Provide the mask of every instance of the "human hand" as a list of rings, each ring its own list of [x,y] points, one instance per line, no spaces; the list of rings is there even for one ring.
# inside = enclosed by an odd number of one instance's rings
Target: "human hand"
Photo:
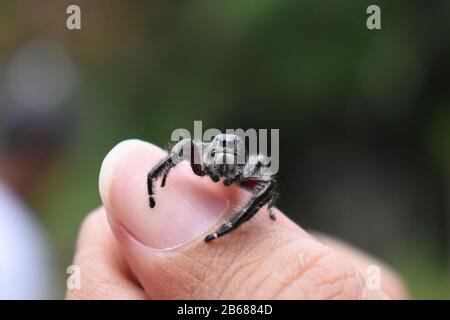
[[[135,140],[121,142],[108,154],[103,163],[100,175],[100,193],[104,205],[86,218],[80,230],[74,261],[81,269],[81,288],[67,291],[67,299],[382,299],[389,298],[400,299],[406,297],[405,289],[397,276],[385,266],[364,254],[338,241],[322,236],[312,235],[305,231],[278,210],[276,222],[271,221],[266,208],[262,208],[254,218],[232,233],[209,243],[203,241],[205,235],[214,230],[224,219],[223,214],[233,202],[245,192],[234,186],[228,187],[194,175],[188,164],[181,164],[171,171],[164,189],[157,188],[155,193],[156,207],[152,209],[148,208],[146,181],[147,172],[164,156],[164,151],[148,143]],[[366,268],[371,265],[378,265],[381,271],[381,289],[366,287]]]

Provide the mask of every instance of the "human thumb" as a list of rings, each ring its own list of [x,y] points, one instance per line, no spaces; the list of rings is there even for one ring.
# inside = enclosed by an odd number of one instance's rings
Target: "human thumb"
[[[262,208],[256,216],[231,233],[208,243],[204,242],[205,235],[212,232],[234,212],[236,206],[241,205],[247,195],[236,186],[226,187],[221,183],[214,183],[207,177],[195,176],[187,163],[181,163],[170,172],[164,188],[159,187],[160,183],[156,181],[155,196],[156,206],[151,209],[148,203],[146,179],[148,172],[167,154],[154,145],[136,140],[129,140],[119,144],[109,152],[102,165],[99,184],[101,197],[108,214],[110,225],[126,260],[150,299],[319,299],[330,298],[353,299],[384,296],[381,292],[368,292],[361,275],[352,264],[329,247],[316,240],[277,210],[277,221],[271,221],[266,208]]]

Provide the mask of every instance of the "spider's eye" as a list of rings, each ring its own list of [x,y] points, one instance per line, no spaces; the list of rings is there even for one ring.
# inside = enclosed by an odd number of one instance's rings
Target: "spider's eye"
[[[215,153],[216,155],[215,151],[212,151],[211,153],[211,157],[215,157]]]

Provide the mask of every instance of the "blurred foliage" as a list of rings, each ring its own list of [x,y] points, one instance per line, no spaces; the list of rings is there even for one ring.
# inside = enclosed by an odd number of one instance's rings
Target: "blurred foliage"
[[[76,1],[82,9],[82,31],[71,31],[65,28],[65,9],[71,1],[4,1],[0,2],[0,60],[2,64],[22,45],[31,39],[44,36],[62,43],[73,56],[81,72],[81,85],[76,101],[79,127],[77,137],[50,181],[36,198],[34,205],[43,214],[63,266],[69,264],[77,231],[84,216],[100,204],[97,186],[99,168],[105,155],[114,144],[126,138],[139,138],[166,146],[172,130],[179,128],[193,129],[193,120],[203,120],[203,128],[279,128],[281,135],[281,172],[282,196],[280,207],[303,225],[338,234],[388,259],[404,274],[416,298],[448,297],[449,287],[439,280],[444,273],[444,259],[435,257],[448,253],[440,242],[447,240],[441,221],[449,209],[442,205],[443,183],[447,178],[450,163],[449,68],[449,3],[444,1],[375,1],[382,9],[382,31],[368,31],[366,27],[366,8],[374,1],[317,1],[235,0],[222,2],[200,1],[134,1],[126,4],[122,1]],[[321,168],[303,159],[316,151],[326,167],[345,172],[333,159],[350,159],[356,162],[362,157],[375,162],[384,157],[386,165],[407,170],[401,178],[428,189],[418,197],[422,200],[403,227],[392,217],[367,217],[368,213],[359,212],[344,218],[332,201],[326,209],[312,210],[323,201],[321,190],[329,186],[328,178],[320,179]],[[355,229],[368,230],[377,225],[408,230],[396,236],[387,228],[365,242],[353,235]],[[428,243],[431,249],[414,252],[414,259],[402,254],[405,243]],[[335,220],[345,220],[347,226],[340,231],[331,227]],[[363,225],[351,222],[361,216]],[[318,175],[308,181],[308,171]],[[406,201],[417,196],[411,193]]]

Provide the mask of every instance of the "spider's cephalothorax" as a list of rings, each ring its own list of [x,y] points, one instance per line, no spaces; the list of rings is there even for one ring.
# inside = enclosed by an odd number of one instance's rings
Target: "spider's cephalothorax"
[[[209,143],[187,139],[181,140],[172,147],[168,155],[157,164],[149,173],[147,179],[150,208],[155,206],[153,182],[161,176],[161,187],[164,187],[170,169],[184,160],[188,160],[194,173],[199,176],[209,175],[213,182],[219,182],[222,177],[225,187],[235,183],[253,193],[252,198],[244,207],[232,215],[229,221],[221,225],[216,232],[206,236],[205,241],[208,242],[226,234],[235,229],[255,215],[267,203],[271,220],[275,220],[275,215],[272,208],[274,204],[275,190],[275,179],[268,169],[269,165],[267,157],[260,155],[248,155],[244,153],[244,143],[239,136],[231,134],[219,134]]]

